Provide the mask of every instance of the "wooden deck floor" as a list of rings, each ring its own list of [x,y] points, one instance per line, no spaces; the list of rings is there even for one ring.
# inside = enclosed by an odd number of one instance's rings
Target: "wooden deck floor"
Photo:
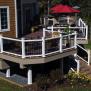
[[[11,54],[8,54],[4,53],[0,54],[0,58],[6,60],[20,64],[24,65],[33,64],[37,64],[46,63],[51,61],[55,61],[56,60],[67,56],[72,55],[78,51],[74,48],[73,48],[71,49],[66,50],[61,53],[57,52],[58,53],[51,54],[43,58],[44,57],[32,57],[28,58],[30,57],[26,58],[22,58],[18,56],[15,56]]]

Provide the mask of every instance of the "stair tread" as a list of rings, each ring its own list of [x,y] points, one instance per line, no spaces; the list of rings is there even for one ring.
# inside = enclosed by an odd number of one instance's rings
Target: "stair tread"
[[[88,66],[88,64],[80,58],[78,57],[75,58],[78,60],[80,60],[80,72],[85,74],[89,77],[91,77],[91,65]]]

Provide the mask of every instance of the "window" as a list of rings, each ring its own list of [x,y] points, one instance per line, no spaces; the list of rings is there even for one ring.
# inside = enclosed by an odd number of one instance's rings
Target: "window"
[[[10,24],[9,23],[9,7],[7,6],[0,6],[0,32],[9,31]]]

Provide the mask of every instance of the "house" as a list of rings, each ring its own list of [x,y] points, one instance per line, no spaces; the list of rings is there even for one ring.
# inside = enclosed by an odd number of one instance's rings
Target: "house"
[[[29,32],[30,32],[29,30],[31,27],[32,23],[34,23],[36,15],[37,17],[38,15],[38,11],[39,13],[37,1],[35,0],[31,1],[33,0],[11,0],[5,1],[7,0],[1,0],[0,3],[0,11],[1,17],[0,28],[1,34],[5,35],[4,36],[17,38],[20,37],[19,35],[23,36],[24,35]],[[26,32],[25,30],[26,28]]]
[[[81,34],[82,36],[79,35],[80,32],[76,33],[76,30],[74,33],[74,31],[69,34],[64,35],[61,30],[63,30],[67,27],[51,26],[46,27],[48,28],[43,27],[42,30],[43,31],[39,31],[32,33],[31,32],[31,28],[36,20],[35,17],[37,17],[39,13],[38,5],[37,0],[0,0],[0,41],[0,69],[6,71],[6,77],[11,77],[11,73],[12,67],[13,65],[18,64],[19,66],[22,70],[26,68],[27,68],[27,74],[26,72],[27,78],[27,82],[28,84],[32,84],[32,65],[37,64],[43,64],[57,60],[68,56],[73,55],[77,53],[77,43],[87,43],[87,37],[88,29],[87,25],[83,22],[81,18],[79,19],[77,24],[80,26],[72,27],[69,26],[70,29],[77,29],[81,30]],[[61,60],[60,63],[62,71],[63,71],[63,60]],[[68,47],[67,44],[70,39],[70,43]],[[48,20],[50,20],[49,17]],[[79,69],[76,70],[79,71]],[[56,33],[55,31],[56,29]],[[17,70],[17,67],[16,68]]]

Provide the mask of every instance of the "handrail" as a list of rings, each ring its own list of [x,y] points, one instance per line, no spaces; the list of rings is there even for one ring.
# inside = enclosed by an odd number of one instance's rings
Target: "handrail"
[[[5,52],[5,53],[14,55],[21,56],[23,58],[34,56],[40,56],[44,57],[51,54],[58,52],[63,52],[63,51],[71,48],[75,48],[75,44],[72,44],[69,48],[65,48],[65,49],[61,46],[63,46],[62,40],[63,42],[63,37],[70,36],[74,35],[77,35],[74,33],[67,35],[62,35],[60,32],[60,36],[48,38],[42,37],[42,39],[27,40],[25,38],[17,39],[5,37],[1,36],[0,38],[1,42],[0,40],[1,44],[1,46],[0,47],[2,47],[1,50],[0,54],[1,53]],[[31,51],[29,48],[32,48],[33,44],[36,45],[34,44],[39,43],[39,50],[38,48],[37,51],[40,51],[34,54],[32,52],[34,50],[36,50],[36,49],[34,49]],[[51,45],[50,47],[50,43],[54,43],[52,42],[54,41],[47,41],[50,40],[55,40],[54,42],[55,42],[57,41],[54,39],[58,39],[57,45],[54,46],[53,45],[53,50]],[[6,41],[11,41],[8,43],[13,44],[15,44],[11,46],[11,44],[10,47],[12,47],[13,49],[11,49],[11,50],[6,47],[5,45],[7,43],[4,42],[8,42]],[[20,50],[17,54],[17,50],[18,49],[19,50]],[[47,44],[47,42],[48,44],[49,42],[49,48]],[[74,36],[74,40],[75,38],[75,36]],[[14,47],[18,48],[16,49]],[[4,44],[2,43],[6,43],[5,44]],[[27,53],[29,53],[30,51],[30,54]],[[9,46],[9,44],[7,45]],[[13,50],[14,48],[15,50]],[[47,48],[46,46],[47,45]]]
[[[82,47],[80,45],[76,45],[79,47],[86,52],[88,51],[86,50]]]
[[[23,40],[12,38],[4,37],[2,36],[3,39],[12,40],[13,41],[17,41],[21,42]]]
[[[78,55],[76,56],[81,59],[85,62],[88,63],[87,61]]]
[[[46,38],[44,39],[46,40],[50,40],[60,38],[60,36],[56,36],[58,37]]]
[[[87,59],[88,57],[87,61],[83,58],[78,55],[76,55],[80,58],[89,65],[90,65],[90,50],[88,50],[88,51],[84,49],[84,48],[79,45],[76,45],[79,47],[83,50],[88,54]]]
[[[80,18],[79,18],[78,22],[78,26],[72,27],[73,26],[68,26],[69,29],[80,29],[80,31],[78,31],[78,34],[81,33],[82,33],[82,35],[84,36],[80,37],[80,39],[84,39],[87,40],[88,38],[88,27],[86,23]],[[61,31],[61,29],[66,29],[68,27],[64,26],[56,26],[52,25],[52,26],[46,28],[50,29],[52,30],[48,30],[53,32],[54,31]],[[55,30],[55,29],[59,29],[60,30]],[[79,39],[79,35],[78,36],[77,38]]]
[[[63,27],[59,26],[61,27],[57,26],[58,27],[53,26],[53,29],[63,29],[68,27]],[[70,25],[69,29],[76,29],[83,28],[87,28],[85,27],[79,27],[75,26],[77,27],[71,27]],[[48,27],[48,29],[52,29],[52,25],[51,27]]]
[[[79,23],[81,21],[84,26],[86,26],[85,22],[80,18],[79,19]]]
[[[31,40],[23,40],[26,42],[35,42],[42,41],[42,39],[35,39]]]

